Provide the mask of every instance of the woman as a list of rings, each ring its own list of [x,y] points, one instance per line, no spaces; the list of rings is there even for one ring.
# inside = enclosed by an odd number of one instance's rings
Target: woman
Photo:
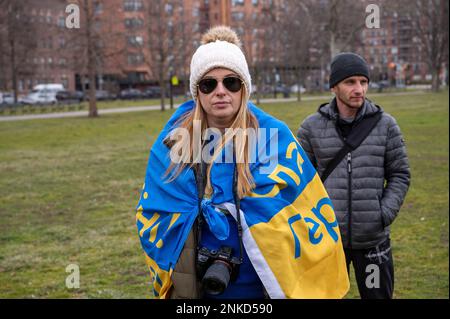
[[[215,27],[202,37],[202,44],[193,55],[191,63],[190,89],[194,100],[180,106],[161,133],[151,150],[145,183],[137,209],[137,224],[140,238],[150,270],[155,297],[162,298],[301,298],[342,297],[348,289],[348,280],[338,227],[330,201],[312,165],[287,127],[249,102],[251,79],[245,57],[241,50],[238,36],[229,27]]]

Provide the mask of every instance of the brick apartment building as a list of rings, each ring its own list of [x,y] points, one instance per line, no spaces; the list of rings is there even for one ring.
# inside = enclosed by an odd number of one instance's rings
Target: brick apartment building
[[[404,17],[400,16],[395,12],[382,12],[380,29],[364,29],[361,34],[363,45],[359,53],[363,55],[367,60],[371,67],[372,78],[376,81],[383,80],[387,80],[393,83],[397,80],[397,84],[406,84],[423,81],[427,79],[427,66],[418,39],[414,36],[412,24],[410,20]]]
[[[233,27],[241,37],[250,66],[260,60],[264,45],[259,35],[266,32],[271,26],[261,22],[261,16],[266,15],[275,6],[283,6],[283,0],[165,0],[163,9],[159,15],[150,15],[147,4],[156,2],[140,0],[92,0],[93,29],[98,36],[94,39],[96,48],[102,52],[97,62],[97,70],[96,87],[117,92],[122,88],[133,87],[143,88],[158,84],[158,71],[154,66],[159,54],[148,47],[162,39],[168,55],[164,72],[177,75],[185,85],[188,79],[190,57],[199,43],[201,34],[211,26],[224,24]],[[20,92],[26,92],[38,83],[61,83],[70,90],[80,90],[88,85],[86,64],[81,55],[83,46],[75,48],[77,32],[82,32],[85,21],[82,14],[81,29],[67,29],[65,24],[67,15],[65,11],[67,5],[77,1],[61,0],[42,0],[30,2],[32,7],[28,9],[36,25],[33,35],[37,40],[37,48],[27,60],[35,72],[19,76],[18,85]],[[362,29],[358,51],[370,62],[375,80],[390,79],[396,78],[395,72],[400,72],[407,82],[423,80],[427,77],[427,69],[408,20],[397,16],[393,13],[384,13],[380,29]],[[310,60],[311,68],[323,72],[326,59],[320,58],[323,53],[315,49],[313,40]],[[183,40],[183,54],[180,54],[175,42]],[[160,29],[152,29],[150,21],[155,21],[159,19]],[[316,73],[315,82],[323,81],[325,75]],[[11,89],[11,83],[3,83],[3,88]],[[170,31],[177,35],[172,37]]]

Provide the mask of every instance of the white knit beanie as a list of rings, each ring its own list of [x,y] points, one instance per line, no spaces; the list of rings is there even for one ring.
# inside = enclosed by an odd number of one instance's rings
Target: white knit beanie
[[[216,68],[226,68],[236,73],[244,81],[247,91],[246,99],[249,99],[251,92],[251,78],[245,56],[240,48],[240,42],[235,32],[228,27],[221,26],[210,29],[203,37],[201,42],[205,43],[199,47],[194,54],[191,61],[190,72],[190,90],[194,101],[197,96],[197,87],[198,83],[206,73]]]

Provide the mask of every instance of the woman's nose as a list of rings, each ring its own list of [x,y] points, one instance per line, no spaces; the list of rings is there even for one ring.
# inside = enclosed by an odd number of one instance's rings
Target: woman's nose
[[[224,86],[222,81],[218,82],[218,84],[216,88],[216,95],[222,95],[226,94],[226,88]]]

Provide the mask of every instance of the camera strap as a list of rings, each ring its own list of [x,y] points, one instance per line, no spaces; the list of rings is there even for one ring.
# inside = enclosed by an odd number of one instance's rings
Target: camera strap
[[[198,209],[199,213],[197,217],[197,253],[200,248],[199,246],[201,238],[202,228],[204,221],[201,211],[201,203],[203,199],[204,195],[205,188],[206,166],[202,159],[202,161],[193,167],[196,182],[198,197]],[[234,156],[235,160],[233,178],[233,195],[235,203],[236,211],[237,224],[239,243],[239,260],[242,265],[243,259],[243,230],[241,222],[240,209],[240,199],[238,195],[237,188],[238,177],[237,166],[234,147],[233,148]]]
[[[238,230],[239,244],[240,253],[239,254],[239,260],[242,265],[243,261],[243,241],[242,237],[243,237],[242,233],[243,233],[241,221],[240,210],[240,199],[238,195],[237,188],[238,175],[237,168],[237,164],[236,162],[234,166],[233,185],[233,193],[236,209],[237,226]]]
[[[200,247],[199,246],[201,238],[202,228],[204,220],[201,211],[201,203],[203,199],[204,196],[205,186],[206,166],[202,159],[200,163],[194,166],[194,174],[196,182],[197,187],[198,199],[198,211],[199,213],[197,217],[197,238],[196,242],[197,250],[198,251]]]

